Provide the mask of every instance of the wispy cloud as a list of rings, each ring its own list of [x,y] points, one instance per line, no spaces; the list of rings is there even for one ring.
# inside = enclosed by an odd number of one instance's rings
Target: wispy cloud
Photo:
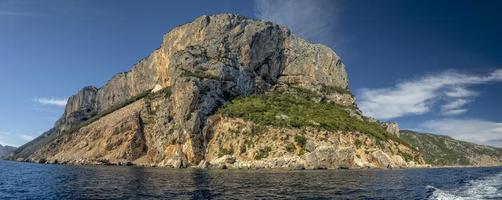
[[[34,137],[30,135],[22,134],[21,133],[20,138],[26,141],[30,141],[34,139]]]
[[[37,98],[33,99],[34,102],[45,105],[61,106],[64,107],[66,105],[67,101],[67,99],[49,98]]]
[[[15,16],[21,16],[34,17],[45,16],[42,14],[36,13],[22,12],[6,11],[0,11],[0,15]]]
[[[441,119],[439,120],[435,120],[427,121],[421,124],[420,125],[420,129],[423,131],[434,133],[451,136],[453,138],[457,139],[471,142],[475,143],[495,146],[502,147],[502,123],[475,119]]]
[[[1,131],[0,132],[0,144],[6,146],[4,145],[11,146],[20,146],[12,143],[11,143],[13,140],[15,136],[15,135],[9,132]]]
[[[462,99],[456,99],[441,106],[441,110],[444,116],[445,115],[456,115],[464,113],[468,110],[464,108],[463,107],[470,102],[470,100]]]
[[[40,5],[45,5],[49,3],[47,2],[43,2],[32,0],[22,0],[24,1],[16,0],[1,0],[0,3],[0,16],[10,16],[31,17],[37,17],[44,16],[46,15],[41,12],[42,10]]]
[[[274,22],[288,27],[296,34],[310,40],[318,39],[323,40],[327,40],[328,38],[332,38],[332,31],[336,17],[335,14],[338,13],[334,10],[333,1],[323,0],[288,0],[284,1],[270,0],[255,0],[255,14],[258,18]]]
[[[473,102],[480,93],[467,88],[471,85],[485,84],[502,81],[502,69],[498,69],[486,75],[477,75],[460,73],[453,71],[448,71],[433,75],[426,75],[412,80],[402,81],[391,87],[372,89],[363,89],[358,93],[359,99],[359,105],[362,111],[367,115],[383,120],[412,115],[420,115],[430,112],[434,106],[439,104],[442,115],[456,115],[464,113],[468,110],[465,107],[468,103]]]

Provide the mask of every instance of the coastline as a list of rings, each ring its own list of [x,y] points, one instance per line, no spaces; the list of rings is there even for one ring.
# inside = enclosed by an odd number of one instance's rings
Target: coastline
[[[327,168],[309,169],[303,168],[299,169],[282,167],[270,168],[252,168],[254,167],[246,168],[224,167],[202,167],[197,165],[193,166],[189,166],[185,168],[177,168],[165,166],[146,165],[138,164],[127,163],[123,164],[119,163],[118,164],[106,163],[91,163],[85,164],[63,163],[43,163],[27,161],[19,161],[7,159],[0,159],[0,161],[5,161],[19,163],[26,163],[44,165],[53,165],[76,166],[107,166],[114,167],[112,166],[133,167],[155,168],[160,169],[174,169],[187,170],[191,169],[214,170],[240,170],[245,171],[250,170],[254,170],[258,171],[263,170],[275,170],[298,171],[302,171],[306,170],[311,171],[339,170],[395,170],[418,169],[448,169],[471,168],[495,168],[502,167],[502,164],[498,165],[460,165],[438,166],[429,165],[423,166],[406,167],[382,168],[374,167],[346,168],[342,167],[338,168]]]

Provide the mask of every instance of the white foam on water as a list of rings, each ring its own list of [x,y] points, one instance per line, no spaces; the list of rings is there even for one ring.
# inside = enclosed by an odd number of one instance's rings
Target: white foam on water
[[[497,175],[477,180],[473,180],[461,187],[456,189],[447,191],[436,188],[432,186],[427,186],[427,189],[432,189],[433,193],[429,199],[444,200],[467,200],[490,199],[502,199],[502,173],[497,174]]]

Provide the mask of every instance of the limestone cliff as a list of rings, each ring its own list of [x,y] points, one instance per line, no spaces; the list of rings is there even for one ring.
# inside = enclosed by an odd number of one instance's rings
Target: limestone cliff
[[[202,16],[189,23],[175,28],[165,35],[160,48],[134,66],[130,71],[116,75],[101,88],[86,87],[70,98],[63,115],[53,128],[38,138],[19,148],[13,159],[39,162],[85,164],[129,164],[180,167],[194,166],[247,167],[343,168],[348,167],[409,167],[424,164],[423,160],[417,152],[393,135],[387,132],[384,127],[362,116],[348,87],[348,80],[344,65],[339,56],[326,46],[309,43],[291,33],[287,28],[268,22],[254,20],[231,14],[223,14],[211,16]],[[257,117],[253,118],[235,113],[253,113],[260,104],[253,105],[255,98],[276,98],[279,107],[294,108],[298,110],[273,110],[273,115],[265,109],[255,113]],[[310,120],[299,114],[305,108],[310,109]],[[261,129],[259,136],[248,135],[249,130]],[[224,105],[233,105],[234,113],[229,112],[230,108],[222,111]],[[330,109],[336,114],[331,117],[330,113],[323,112],[323,108]],[[246,145],[245,152],[242,143],[250,140],[254,141]]]

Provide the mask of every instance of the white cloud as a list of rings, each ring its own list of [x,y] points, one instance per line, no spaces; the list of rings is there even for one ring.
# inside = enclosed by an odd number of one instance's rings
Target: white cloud
[[[459,115],[467,112],[469,110],[467,109],[452,109],[448,110],[444,110],[442,111],[442,115],[448,116],[453,115]]]
[[[452,71],[448,71],[433,75],[428,75],[412,80],[402,81],[391,87],[386,88],[368,89],[361,90],[359,94],[359,106],[365,114],[383,120],[410,115],[418,115],[430,112],[437,103],[441,104],[441,111],[443,115],[453,115],[465,113],[467,110],[464,106],[473,101],[480,93],[467,89],[468,86],[502,81],[502,69],[498,69],[487,75],[479,75],[465,74]]]
[[[34,137],[30,135],[29,135],[24,134],[20,135],[20,138],[26,141],[30,141],[34,139]]]
[[[464,109],[463,106],[464,106],[470,102],[470,100],[462,99],[456,99],[445,104],[441,105],[441,111],[443,115],[456,115],[461,114],[467,112],[467,109]],[[447,95],[448,97],[448,94]]]
[[[67,99],[49,98],[37,98],[33,99],[34,102],[45,105],[62,106],[64,107],[66,105],[67,101]]]
[[[336,11],[334,10],[333,1],[321,0],[288,0],[284,1],[270,0],[255,0],[255,14],[258,18],[274,22],[288,27],[296,34],[310,40],[315,39],[322,39],[324,40],[332,38],[332,31],[336,17],[335,18]]]
[[[475,119],[441,119],[439,120],[433,120],[425,122],[420,125],[420,129],[428,132],[451,136],[453,138],[457,139],[471,142],[475,143],[495,146],[502,147],[502,123],[498,122],[487,121]]]
[[[464,97],[477,96],[478,94],[478,93],[474,91],[468,90],[466,88],[456,87],[458,88],[453,88],[449,91],[446,91],[445,94],[446,96],[451,97],[459,97],[457,98]]]

